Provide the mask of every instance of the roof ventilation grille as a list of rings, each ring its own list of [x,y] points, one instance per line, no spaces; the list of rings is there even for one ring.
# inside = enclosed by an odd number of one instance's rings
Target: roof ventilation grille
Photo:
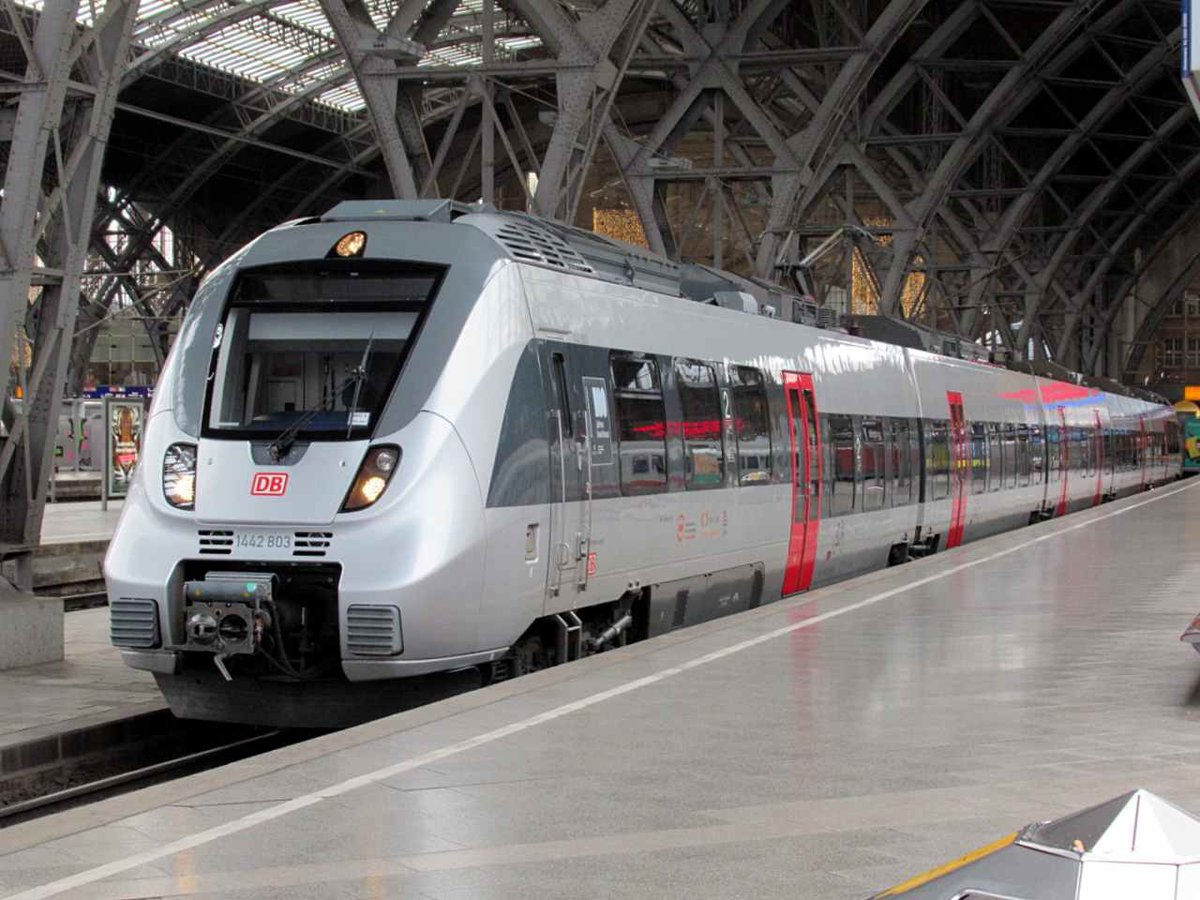
[[[593,275],[594,269],[568,243],[550,232],[523,221],[507,221],[497,229],[496,236],[516,259],[538,263],[569,271]]]

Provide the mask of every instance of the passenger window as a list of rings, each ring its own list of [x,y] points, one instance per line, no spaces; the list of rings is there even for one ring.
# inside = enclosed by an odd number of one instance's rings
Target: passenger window
[[[660,376],[657,363],[653,358],[635,354],[614,354],[610,357],[617,416],[621,486],[623,495],[634,495],[666,491],[667,482],[666,448],[665,443],[666,427]]]
[[[1018,482],[1020,487],[1028,487],[1031,483],[1031,475],[1032,471],[1029,441],[1029,426],[1022,424],[1017,427]]]
[[[738,456],[738,482],[742,485],[770,484],[772,475],[772,451],[769,410],[763,374],[755,368],[734,366],[730,368],[730,378]],[[815,430],[816,423],[811,421],[810,426]],[[815,472],[816,463],[814,458],[813,467]]]
[[[1045,448],[1041,426],[1033,424],[1029,429],[1029,442],[1030,466],[1033,484],[1042,484],[1045,479],[1046,470],[1045,463]]]
[[[1003,489],[1003,476],[1004,468],[1002,434],[1002,427],[997,423],[986,423],[989,458],[989,491],[997,491]]]
[[[1004,423],[1003,428],[1004,483],[1005,488],[1015,488],[1018,482],[1016,429],[1014,423]]]
[[[986,426],[981,422],[971,422],[970,427],[972,493],[977,494],[985,493],[987,489],[988,460]]]
[[[827,422],[827,427],[824,433],[830,450],[832,464],[831,469],[829,515],[834,516],[850,514],[855,510],[855,477],[856,471],[854,429],[852,417],[844,415],[829,415]]]
[[[563,354],[555,351],[552,355],[552,365],[554,376],[554,383],[558,401],[558,411],[561,432],[564,437],[573,437],[573,418],[571,413],[565,366],[565,359]]]
[[[913,480],[912,476],[913,434],[910,420],[902,418],[884,419],[889,442],[888,444],[889,474],[892,480],[891,494],[893,507],[902,506],[912,502]]]
[[[929,500],[934,501],[946,499],[950,493],[950,449],[948,437],[948,420],[931,420],[929,427],[929,444],[927,466],[929,493]]]
[[[682,411],[685,454],[685,483],[688,490],[722,487],[724,478],[724,460],[722,426],[719,393],[712,365],[692,360],[675,360],[675,370]]]
[[[882,424],[879,418],[871,417],[864,417],[860,424],[862,477],[862,510],[867,511],[884,509],[886,503],[886,479],[885,450]]]
[[[1046,458],[1047,480],[1051,482],[1058,482],[1061,478],[1062,454],[1060,428],[1056,425],[1046,425]]]

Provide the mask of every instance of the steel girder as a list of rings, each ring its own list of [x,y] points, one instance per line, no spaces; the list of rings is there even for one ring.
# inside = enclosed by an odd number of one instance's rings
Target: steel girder
[[[32,41],[9,152],[0,225],[7,261],[0,273],[0,343],[7,357],[16,327],[24,320],[33,340],[29,367],[20,356],[16,365],[24,396],[19,413],[6,422],[7,435],[0,449],[0,555],[20,555],[39,542],[44,507],[50,482],[58,416],[79,306],[79,296],[106,145],[138,7],[138,0],[109,0],[90,29],[81,33],[74,26],[77,3],[70,0],[51,0],[45,6]],[[38,233],[44,234],[42,255],[57,271],[37,270]],[[17,568],[22,587],[29,588],[30,568],[24,563]],[[43,184],[47,154],[53,155],[52,184]],[[30,306],[28,298],[35,279],[42,282],[40,297]],[[72,74],[86,78],[86,90],[80,97],[72,82]],[[68,89],[74,94],[70,115],[63,118]],[[9,395],[9,374],[4,366],[5,397]]]
[[[890,313],[895,310],[908,266],[907,258],[914,250],[920,234],[944,207],[947,196],[961,180],[966,169],[975,160],[994,129],[1014,116],[1039,88],[1038,76],[1042,68],[1056,59],[1061,43],[1071,34],[1085,14],[1086,7],[1082,4],[1065,6],[1022,54],[987,97],[966,120],[950,103],[952,113],[961,121],[961,131],[943,154],[923,191],[910,205],[918,229],[898,235],[895,259],[884,282],[881,304],[883,311]],[[943,94],[939,99],[948,103]]]
[[[1122,285],[1117,297],[1126,298],[1125,303],[1111,305],[1104,313],[1111,321],[1123,309],[1129,312],[1133,328],[1126,353],[1121,360],[1127,372],[1132,373],[1139,371],[1146,350],[1169,308],[1181,297],[1185,288],[1194,283],[1200,275],[1200,209],[1191,215],[1180,218],[1154,248],[1139,272]],[[1148,295],[1140,296],[1147,281],[1151,285]]]
[[[923,0],[891,0],[862,36],[862,43],[838,73],[809,124],[788,140],[788,147],[797,157],[800,165],[796,175],[776,183],[763,241],[760,246],[756,266],[758,275],[770,275],[778,254],[780,237],[789,229],[795,218],[794,212],[805,186],[813,183],[813,170],[841,132],[843,124],[855,109],[875,70],[925,4]]]
[[[379,32],[362,0],[322,0],[322,8],[354,73],[367,106],[368,113],[387,169],[393,192],[398,197],[413,198],[417,196],[416,179],[409,156],[417,156],[421,148],[412,145],[406,146],[398,115],[399,80],[387,76],[395,74],[401,62],[372,51],[375,47],[400,51],[408,59],[415,62],[420,52],[417,46],[397,33],[408,29],[398,25]],[[401,7],[400,14],[407,14],[411,10]]]
[[[566,218],[574,212],[599,134],[617,161],[652,247],[678,253],[664,193],[669,185],[699,180],[712,199],[714,232],[730,214],[730,185],[750,180],[766,211],[765,221],[735,220],[755,251],[754,272],[769,275],[786,236],[820,209],[854,213],[839,194],[848,170],[890,219],[891,261],[883,284],[882,308],[891,310],[910,275],[936,272],[943,319],[970,337],[988,329],[1019,354],[1035,335],[1063,353],[1073,341],[1073,322],[1059,311],[1078,307],[1080,293],[1111,280],[1111,264],[1099,275],[1087,260],[1103,250],[1095,216],[1109,216],[1124,191],[1122,173],[1135,180],[1161,149],[1157,136],[1132,159],[1113,161],[1114,178],[1081,202],[1061,191],[1078,158],[1093,151],[1110,121],[1121,117],[1173,51],[1163,5],[1147,0],[1043,4],[1036,28],[1022,27],[1027,10],[997,2],[883,2],[855,12],[836,2],[817,3],[811,12],[768,0],[701,6],[616,0],[573,13],[568,5],[512,0],[508,15],[517,14],[550,52],[550,59],[490,63],[466,73],[441,66],[407,69],[394,64],[407,52],[393,23],[369,56],[392,63],[392,74],[364,77],[398,84],[396,104],[387,99],[420,194],[451,185],[475,198],[484,179],[440,176],[451,146],[474,156],[493,174],[500,163],[511,178],[531,169],[540,175],[534,208]],[[1083,90],[1090,78],[1104,93],[1066,129],[1009,124],[1051,90]],[[672,99],[663,115],[644,127],[625,120],[622,90],[632,77],[643,91],[649,78],[670,87]],[[658,163],[698,131],[709,135],[732,164],[669,173]],[[519,93],[551,100],[557,116],[532,139],[506,91],[491,100],[492,87],[525,83]],[[1142,52],[1108,72],[1079,78],[1079,61],[1123,33]],[[437,149],[414,139],[414,108],[429,129],[433,96],[442,96],[436,115],[450,119]],[[490,149],[492,127],[462,131],[472,106],[485,124],[505,115],[511,132]],[[336,168],[290,209],[306,211],[345,179]],[[961,84],[975,77],[989,84],[982,101],[963,102]],[[395,144],[392,139],[346,157],[364,167]],[[1057,134],[1060,146],[1042,156],[1027,153],[1023,144]],[[811,15],[817,47],[797,46],[799,21]],[[412,0],[395,8],[396,21],[413,23],[421,4]],[[1008,171],[1008,182],[993,184],[979,169],[993,162]],[[940,127],[913,119],[916,96],[936,112],[925,111]],[[456,38],[426,31],[419,43],[442,46]],[[556,79],[553,95],[533,83],[537,76]],[[461,33],[479,36],[479,13],[473,27],[462,18]],[[1160,31],[1137,37],[1139,17]],[[469,87],[448,92],[439,87],[447,78]],[[454,13],[453,0],[444,0],[439,11]]]
[[[557,112],[553,130],[538,172],[539,178],[534,204],[540,215],[573,221],[584,181],[629,63],[660,0],[608,0],[600,8],[584,14],[577,21],[567,16],[559,6],[532,0],[513,0],[515,6],[543,37],[548,46],[554,51],[561,68],[556,75]]]

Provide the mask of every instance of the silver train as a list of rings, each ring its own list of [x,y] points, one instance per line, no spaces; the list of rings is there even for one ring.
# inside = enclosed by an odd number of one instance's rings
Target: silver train
[[[679,265],[588,233],[523,216],[443,201],[342,203],[323,216],[282,224],[233,255],[200,287],[160,380],[145,430],[142,462],[105,562],[113,640],[130,666],[152,671],[177,716],[314,726],[344,725],[399,703],[430,672],[505,678],[686,626],[1153,486],[1180,475],[1177,425],[1168,406],[794,323],[797,298],[705,267]]]

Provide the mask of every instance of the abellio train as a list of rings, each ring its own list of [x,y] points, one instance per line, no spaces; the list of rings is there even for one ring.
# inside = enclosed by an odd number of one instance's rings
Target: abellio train
[[[340,725],[371,715],[430,673],[460,672],[497,680],[686,626],[1153,486],[1180,474],[1176,427],[1170,407],[795,323],[796,297],[705,267],[673,263],[592,234],[518,214],[443,201],[363,202],[271,229],[223,263],[200,287],[164,370],[146,424],[141,463],[105,562],[113,639],[129,665],[153,671],[174,713],[183,717],[315,726]]]

